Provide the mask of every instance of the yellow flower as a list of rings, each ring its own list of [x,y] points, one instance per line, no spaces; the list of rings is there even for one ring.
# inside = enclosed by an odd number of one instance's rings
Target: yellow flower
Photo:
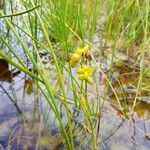
[[[76,53],[80,55],[86,54],[89,50],[89,46],[87,44],[86,46],[80,49],[75,50],[75,54]]]
[[[93,82],[91,78],[91,76],[92,76],[94,71],[92,67],[88,67],[85,65],[83,65],[82,68],[81,68],[76,72],[79,74],[79,78],[80,80],[84,80],[90,84],[94,83]]]
[[[70,66],[73,67],[75,67],[77,64],[81,56],[79,54],[75,53],[74,53],[71,58],[70,62]]]
[[[87,44],[86,46],[80,49],[75,50],[73,55],[72,56],[70,61],[70,65],[71,67],[75,67],[77,64],[80,58],[86,54],[89,50],[89,46]]]

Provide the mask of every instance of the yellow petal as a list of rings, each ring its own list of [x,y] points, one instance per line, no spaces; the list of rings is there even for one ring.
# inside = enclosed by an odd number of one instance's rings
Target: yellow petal
[[[90,68],[87,68],[87,72],[89,76],[93,75],[93,71],[94,72],[92,67],[88,67]]]
[[[86,80],[89,76],[88,72],[84,72],[84,76]]]
[[[71,58],[72,61],[78,61],[79,60],[81,56],[79,54],[75,53],[74,53]]]
[[[79,77],[79,80],[85,80],[86,79],[84,75],[79,75],[78,79]]]
[[[87,82],[92,85],[93,83],[92,79],[89,77],[86,79]]]
[[[84,73],[84,69],[82,68],[81,68],[76,72],[79,74],[83,74]]]

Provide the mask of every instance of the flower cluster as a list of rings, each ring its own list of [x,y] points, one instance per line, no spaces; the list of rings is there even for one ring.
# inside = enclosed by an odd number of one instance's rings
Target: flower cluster
[[[75,67],[82,56],[83,57],[87,55],[85,54],[87,54],[89,50],[89,46],[87,44],[85,47],[75,50],[72,56],[70,61],[70,65],[71,67]]]
[[[85,58],[87,60],[91,60],[91,54],[87,51],[89,51],[89,47],[88,45],[84,47],[79,49],[75,50],[72,56],[70,61],[70,65],[71,67],[75,67],[78,63],[81,58]],[[82,67],[76,72],[79,74],[79,80],[85,81],[90,84],[94,83],[93,82],[91,76],[93,75],[94,71],[93,67],[88,67],[87,65],[83,64],[82,63]]]

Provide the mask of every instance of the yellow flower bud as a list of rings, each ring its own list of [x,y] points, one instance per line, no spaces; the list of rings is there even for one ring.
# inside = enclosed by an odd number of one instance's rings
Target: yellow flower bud
[[[73,67],[75,67],[77,65],[78,61],[79,60],[81,56],[79,54],[75,53],[74,53],[71,58],[70,62],[70,66]]]
[[[82,56],[83,52],[84,54],[84,49],[79,49],[75,50],[75,53],[81,56]]]
[[[89,49],[89,47],[87,44],[85,47],[75,50],[74,53],[71,58],[70,63],[71,67],[75,67],[76,66],[78,62],[81,57],[85,57],[85,56],[87,53]]]
[[[75,50],[75,54],[76,53],[80,55],[86,54],[89,50],[89,46],[87,44],[85,47]]]
[[[85,45],[83,49],[85,54],[86,53],[89,51],[89,45],[86,45],[86,47]]]

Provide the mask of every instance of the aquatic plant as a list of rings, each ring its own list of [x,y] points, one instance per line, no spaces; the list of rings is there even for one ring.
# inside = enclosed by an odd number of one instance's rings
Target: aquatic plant
[[[66,149],[71,150],[75,149],[75,137],[79,140],[81,145],[89,143],[89,147],[94,150],[99,149],[102,140],[100,134],[100,125],[105,102],[113,100],[116,101],[112,105],[124,120],[129,120],[128,113],[129,109],[128,100],[132,98],[131,115],[136,107],[137,101],[149,97],[148,92],[150,91],[149,80],[149,75],[150,71],[149,66],[149,19],[150,5],[146,0],[142,1],[138,0],[122,1],[109,0],[105,2],[101,0],[90,0],[86,1],[80,0],[53,0],[49,1],[45,0],[29,0],[27,1],[23,0],[19,2],[23,11],[18,8],[15,13],[12,8],[14,2],[10,1],[5,6],[7,11],[0,10],[0,17],[4,30],[0,32],[0,56],[4,61],[9,63],[14,67],[23,72],[30,77],[49,105],[56,117],[59,125],[61,137],[61,144],[65,145]],[[43,62],[40,54],[40,50],[47,54],[50,59],[48,63],[54,68],[53,70]],[[96,47],[97,43],[94,43],[95,35],[100,34],[102,39],[106,42],[100,44]],[[83,117],[81,125],[77,119],[78,115]],[[15,40],[19,48],[19,53],[16,49],[13,44]],[[55,81],[49,76],[50,71],[55,77]],[[122,60],[121,55],[131,59]],[[131,92],[131,88],[127,87],[132,87],[135,92]],[[27,61],[32,65],[29,68]],[[99,21],[101,26],[97,28]],[[102,30],[99,33],[96,29]],[[102,67],[107,65],[107,69]],[[8,65],[5,69],[8,70]]]

